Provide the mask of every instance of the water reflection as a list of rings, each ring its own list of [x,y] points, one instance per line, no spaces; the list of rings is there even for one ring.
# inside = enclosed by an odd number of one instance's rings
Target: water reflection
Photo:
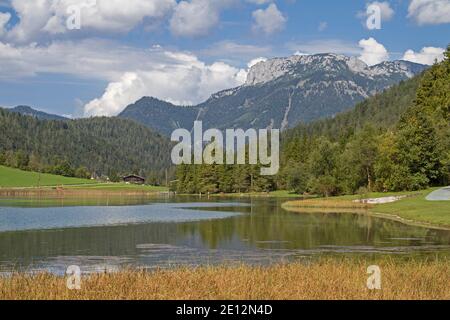
[[[311,214],[289,213],[280,208],[280,200],[266,199],[228,199],[221,204],[206,203],[206,199],[189,198],[145,200],[150,206],[137,203],[131,207],[113,207],[125,216],[132,212],[140,217],[149,218],[149,207],[158,208],[159,214],[170,215],[171,210],[187,210],[190,219],[136,222],[129,224],[5,232],[0,232],[0,269],[7,270],[19,267],[45,269],[61,273],[69,264],[77,264],[94,271],[110,266],[122,266],[126,265],[156,267],[186,264],[192,265],[231,262],[243,262],[261,264],[329,254],[386,254],[399,256],[446,254],[450,251],[450,232],[405,225],[398,222],[368,216],[341,213]],[[101,211],[112,207],[99,206],[89,208],[90,215],[101,215]],[[24,210],[28,209],[8,207],[0,211]],[[73,207],[58,208],[70,211]],[[49,213],[56,208],[48,208]]]

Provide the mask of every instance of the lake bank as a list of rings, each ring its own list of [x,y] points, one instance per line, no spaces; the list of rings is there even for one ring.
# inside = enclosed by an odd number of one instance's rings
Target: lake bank
[[[190,268],[160,269],[153,271],[127,270],[109,274],[102,273],[83,276],[80,290],[69,291],[66,286],[67,278],[46,274],[29,275],[23,274],[15,274],[10,277],[0,277],[0,299],[48,299],[52,300],[77,299],[140,299],[157,300],[172,299],[201,300],[214,299],[253,300],[262,299],[266,300],[367,299],[372,300],[437,299],[450,300],[450,289],[447,284],[450,271],[450,260],[420,262],[383,259],[379,261],[341,259],[327,259],[310,264],[302,263],[281,264],[264,267],[258,267],[245,265]],[[369,290],[366,285],[369,275],[366,269],[371,265],[378,265],[381,271],[381,290]]]
[[[360,213],[364,213],[379,217],[395,220],[404,223],[421,226],[445,229],[450,229],[450,201],[430,201],[426,200],[426,196],[438,188],[433,188],[425,190],[413,192],[383,193],[373,193],[363,196],[359,195],[343,196],[300,201],[290,201],[286,202],[281,206],[286,210],[294,212],[307,212],[311,209],[316,212],[328,212],[331,210],[339,210],[339,212]],[[376,204],[365,203],[361,200],[369,198],[374,199],[384,197],[398,197],[398,200],[393,202]]]
[[[35,188],[0,188],[0,197],[75,197],[79,196],[88,197],[97,197],[110,195],[115,196],[126,196],[155,195],[168,193],[168,188],[162,187],[142,185],[131,185],[115,183],[104,183],[100,184],[96,183],[97,184],[83,185],[70,185]]]

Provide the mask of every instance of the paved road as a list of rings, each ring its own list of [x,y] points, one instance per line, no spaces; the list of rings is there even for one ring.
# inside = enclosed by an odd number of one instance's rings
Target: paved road
[[[433,201],[440,201],[444,200],[450,201],[450,186],[435,191],[429,194],[426,198],[426,200]]]

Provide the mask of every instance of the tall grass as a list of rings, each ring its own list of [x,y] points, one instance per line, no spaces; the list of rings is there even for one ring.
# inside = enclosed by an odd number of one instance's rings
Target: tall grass
[[[67,290],[65,278],[47,274],[29,275],[21,274],[0,278],[0,299],[153,299],[191,299],[195,300],[210,299],[272,299],[276,300],[285,299],[444,299],[450,299],[450,261],[414,262],[394,260],[384,260],[378,263],[381,269],[382,290],[369,290],[366,285],[368,276],[366,268],[374,262],[347,260],[323,260],[309,265],[301,263],[277,265],[267,267],[237,266],[228,266],[189,268],[182,268],[149,272],[136,270],[127,270],[112,274],[97,274],[83,277],[81,291]]]

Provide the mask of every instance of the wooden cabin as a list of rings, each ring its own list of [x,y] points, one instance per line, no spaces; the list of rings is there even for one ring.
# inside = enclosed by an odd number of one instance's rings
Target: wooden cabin
[[[137,175],[129,175],[122,178],[125,183],[136,184],[145,184],[145,178],[141,177]]]

